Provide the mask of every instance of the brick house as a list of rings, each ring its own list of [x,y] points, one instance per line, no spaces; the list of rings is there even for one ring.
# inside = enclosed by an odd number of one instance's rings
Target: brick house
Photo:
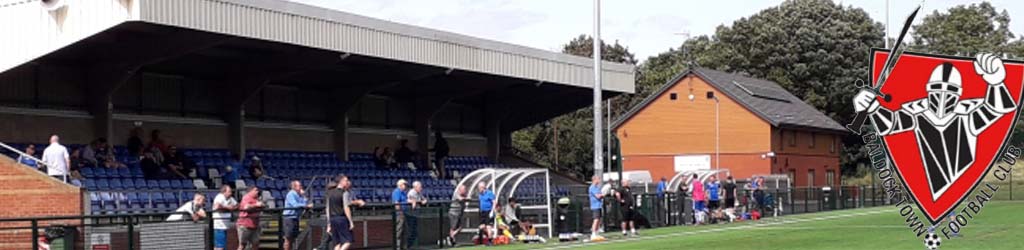
[[[727,169],[737,178],[747,178],[754,175],[777,174],[788,174],[796,186],[834,186],[840,184],[839,156],[842,136],[847,132],[844,127],[790,93],[774,82],[703,68],[695,68],[679,74],[653,94],[613,123],[613,130],[620,139],[625,170],[649,170],[655,179],[662,177],[670,178],[678,171],[686,169]],[[716,158],[716,98],[719,104],[718,116],[719,150]]]

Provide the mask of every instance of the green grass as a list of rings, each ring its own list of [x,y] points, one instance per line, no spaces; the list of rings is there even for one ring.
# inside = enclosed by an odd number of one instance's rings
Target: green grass
[[[609,240],[599,244],[575,243],[522,244],[487,248],[492,249],[533,249],[562,248],[608,249],[755,249],[924,249],[922,240],[916,237],[902,222],[894,207],[881,207],[789,216],[755,222],[745,222],[722,225],[669,227],[642,231],[639,237],[624,238],[619,234],[606,234]],[[950,240],[943,239],[942,249],[1024,249],[1024,237],[1019,236],[1024,230],[1024,217],[1017,211],[1024,211],[1024,202],[1001,201],[987,203],[985,208],[961,232],[963,237]],[[484,249],[483,247],[462,249]]]

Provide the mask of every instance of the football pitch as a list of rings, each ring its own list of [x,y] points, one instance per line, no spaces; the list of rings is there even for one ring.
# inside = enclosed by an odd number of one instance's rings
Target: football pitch
[[[772,218],[759,221],[703,226],[684,226],[642,230],[639,237],[624,237],[619,233],[606,233],[607,241],[587,243],[577,242],[537,244],[516,244],[486,249],[619,249],[793,249],[925,249],[922,239],[915,236],[904,224],[895,207],[882,207],[846,210]],[[985,204],[985,208],[961,230],[962,237],[950,239],[943,238],[941,249],[1024,249],[1024,237],[1019,236],[1024,230],[1024,217],[1019,214],[1024,208],[1024,202],[1014,201],[994,201]],[[485,249],[479,247],[467,249]]]

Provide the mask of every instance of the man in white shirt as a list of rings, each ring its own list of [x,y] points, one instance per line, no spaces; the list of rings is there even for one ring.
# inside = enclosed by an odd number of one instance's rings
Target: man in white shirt
[[[193,222],[197,221],[206,217],[205,207],[205,203],[206,199],[204,195],[200,193],[196,193],[192,201],[186,203],[180,207],[174,211],[180,214],[174,214],[169,216],[166,221],[183,221],[186,219],[182,213],[183,212],[188,214]]]
[[[50,144],[44,151],[41,160],[46,164],[48,175],[52,176],[67,182],[67,176],[69,173],[70,160],[67,148],[59,143],[59,137],[53,134],[50,138]]]
[[[226,248],[227,244],[227,231],[231,226],[231,211],[236,210],[238,203],[232,196],[232,188],[227,185],[222,185],[219,193],[215,198],[213,202],[213,209],[214,243],[214,250],[222,250]]]

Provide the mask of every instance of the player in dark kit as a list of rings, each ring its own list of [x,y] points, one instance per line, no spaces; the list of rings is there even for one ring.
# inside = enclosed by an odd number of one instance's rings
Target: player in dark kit
[[[619,188],[616,193],[616,197],[619,202],[622,219],[621,223],[623,236],[627,236],[627,228],[630,229],[630,233],[634,236],[638,235],[634,225],[635,205],[634,198],[631,192],[629,184],[629,180],[622,180],[622,187]]]
[[[725,197],[724,203],[724,208],[729,209],[735,207],[735,203],[737,187],[733,178],[730,174],[725,182],[722,187],[724,189]]]

